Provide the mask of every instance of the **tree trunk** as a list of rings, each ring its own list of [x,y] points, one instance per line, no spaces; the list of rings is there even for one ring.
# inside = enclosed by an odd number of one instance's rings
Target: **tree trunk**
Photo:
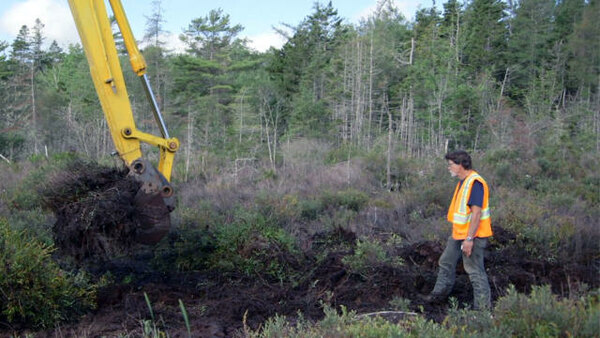
[[[32,61],[30,77],[31,94],[32,116],[32,130],[34,145],[34,154],[38,155],[38,144],[40,137],[38,134],[37,121],[37,116],[35,96],[35,90],[34,79],[35,67],[34,69],[35,63]]]
[[[367,132],[367,150],[370,150],[371,140],[371,131],[373,111],[373,88],[372,90],[373,84],[374,63],[373,60],[373,31],[371,31],[370,40],[370,45],[369,68],[369,85],[368,100],[369,112]]]
[[[191,108],[188,104],[188,112],[187,135],[187,141],[185,159],[185,165],[184,182],[187,182],[189,173],[191,154],[191,148],[193,144],[193,116],[191,110]]]
[[[388,119],[388,146],[386,166],[386,185],[387,189],[391,189],[391,165],[393,146],[393,119],[392,114],[387,101],[387,96],[388,95],[384,94],[385,106],[385,110],[387,111]]]

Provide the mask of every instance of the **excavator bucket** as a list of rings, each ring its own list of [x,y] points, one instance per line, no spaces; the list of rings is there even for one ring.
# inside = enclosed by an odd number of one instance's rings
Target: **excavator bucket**
[[[140,187],[134,199],[135,209],[140,222],[140,227],[137,229],[136,242],[149,245],[155,244],[161,240],[168,232],[170,228],[170,212],[174,210],[175,206],[175,201],[173,195],[173,190],[170,184],[159,171],[154,168],[147,160],[139,160],[132,162],[130,174],[136,181],[140,183]]]

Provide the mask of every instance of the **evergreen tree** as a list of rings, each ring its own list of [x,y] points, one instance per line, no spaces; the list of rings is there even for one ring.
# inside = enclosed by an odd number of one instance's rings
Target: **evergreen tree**
[[[8,47],[8,43],[4,41],[0,41],[0,81],[4,81],[7,80],[11,73],[10,66],[8,59],[8,54],[7,56],[6,51]]]
[[[584,8],[586,4],[586,0],[560,0],[557,5],[555,19],[555,27],[554,31],[555,35],[554,40],[561,42],[564,44],[573,32],[576,24],[581,21]]]
[[[58,44],[56,40],[53,40],[46,53],[46,57],[47,63],[48,61],[50,65],[55,65],[60,62],[62,61],[65,56],[65,54],[63,50]]]
[[[232,45],[238,34],[244,29],[240,24],[231,26],[230,20],[230,16],[226,14],[220,8],[215,10],[211,10],[206,17],[198,18],[192,20],[188,27],[180,37],[184,43],[186,43],[188,47],[187,51],[193,55],[200,56],[211,61],[216,60],[221,62],[223,57],[227,54],[227,49]]]
[[[26,65],[32,61],[32,52],[31,48],[32,44],[31,39],[29,28],[24,24],[20,29],[18,34],[15,39],[12,43],[11,47],[11,59],[18,63],[22,65]]]
[[[222,150],[224,145],[230,143],[228,138],[233,137],[231,127],[234,117],[232,104],[235,93],[235,89],[232,82],[235,77],[234,73],[240,70],[233,67],[236,55],[240,53],[239,50],[245,48],[245,42],[236,38],[243,28],[240,24],[231,26],[229,15],[224,13],[221,9],[211,10],[207,16],[200,18],[193,19],[184,33],[180,37],[188,47],[187,51],[192,56],[179,56],[174,61],[174,88],[181,88],[182,84],[189,83],[196,91],[186,90],[178,99],[179,103],[188,107],[187,111],[191,114],[199,114],[198,118],[191,116],[202,133],[203,147],[215,147]],[[190,102],[195,102],[199,105],[199,109],[189,109]]]
[[[25,147],[25,140],[31,140],[32,135],[28,131],[32,128],[27,122],[31,121],[33,104],[31,98],[32,84],[31,77],[33,66],[33,57],[31,35],[29,28],[24,24],[15,39],[11,45],[12,49],[10,54],[12,75],[7,88],[9,95],[6,104],[6,115],[4,115],[5,124],[13,130],[13,139],[16,140],[11,147],[11,153],[18,153],[14,146],[15,144]],[[21,155],[25,155],[23,149],[18,149]]]
[[[339,80],[335,78],[335,65],[334,60],[337,50],[345,39],[348,28],[342,25],[342,21],[330,1],[327,7],[315,2],[314,11],[295,28],[294,34],[276,55],[269,67],[270,72],[280,88],[289,105],[286,109],[291,112],[292,126],[296,132],[303,135],[312,135],[316,134],[324,136],[328,134],[331,118],[330,102],[328,97],[332,86],[339,84]]]
[[[553,56],[553,38],[555,6],[555,0],[521,0],[512,23],[513,31],[508,48],[509,53],[510,81],[509,93],[515,98],[520,100],[538,84],[539,76],[551,67]]]
[[[42,49],[45,38],[43,35],[43,29],[45,26],[38,17],[35,22],[32,32],[31,41],[31,50],[32,56],[33,68],[35,72],[42,71],[44,67],[49,66],[49,60],[46,58],[45,51]]]
[[[463,62],[470,67],[475,74],[484,70],[491,70],[499,79],[504,73],[504,68],[503,59],[508,35],[508,31],[505,19],[506,18],[504,1],[499,0],[473,0],[467,8],[466,17],[466,37]]]
[[[156,98],[160,109],[164,111],[166,104],[166,87],[168,72],[166,65],[166,55],[168,52],[165,47],[164,36],[168,32],[164,30],[163,25],[165,22],[163,9],[161,0],[153,0],[153,13],[148,17],[146,17],[146,28],[144,37],[144,41],[148,44],[144,49],[143,54],[148,66],[148,75],[151,80]]]
[[[164,30],[163,26],[166,21],[164,18],[164,11],[162,7],[162,0],[153,0],[152,2],[153,10],[152,14],[146,17],[146,25],[144,37],[144,41],[155,47],[162,47],[166,44],[163,40],[163,35],[169,32]]]
[[[600,93],[600,19],[600,1],[596,0],[592,0],[586,4],[582,14],[582,19],[575,24],[573,33],[568,46],[571,57],[569,61],[569,85],[572,90],[587,100],[592,99],[595,94],[596,99]]]

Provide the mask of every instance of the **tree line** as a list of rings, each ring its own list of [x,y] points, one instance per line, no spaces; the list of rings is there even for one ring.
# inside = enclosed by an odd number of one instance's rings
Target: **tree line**
[[[380,0],[374,13],[357,24],[348,24],[331,3],[315,3],[312,11],[297,25],[288,25],[289,31],[279,31],[287,39],[283,46],[259,53],[249,48],[247,41],[239,37],[244,27],[231,22],[229,15],[217,8],[191,21],[179,36],[187,48],[182,54],[168,49],[164,40],[164,14],[159,0],[154,0],[142,44],[151,80],[171,133],[183,142],[178,164],[184,180],[212,164],[236,161],[263,161],[275,170],[284,160],[280,147],[299,138],[317,138],[348,154],[377,151],[387,154],[388,165],[392,156],[419,157],[440,155],[449,149],[463,148],[474,152],[508,147],[531,157],[540,152],[600,154],[600,0],[473,0],[464,2],[448,0],[441,11],[434,7],[419,9],[413,22],[406,19],[389,0]],[[83,49],[76,44],[62,50],[56,42],[45,43],[44,24],[38,19],[33,27],[22,26],[14,42],[0,42],[0,153],[7,162],[52,152],[75,151],[100,159],[112,151],[112,144],[91,80]],[[131,72],[124,71],[138,128],[156,132],[143,90]],[[115,34],[123,59],[123,69],[128,69],[124,48]]]

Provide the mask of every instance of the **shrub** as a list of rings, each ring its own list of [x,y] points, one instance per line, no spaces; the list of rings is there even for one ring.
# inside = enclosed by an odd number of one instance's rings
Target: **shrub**
[[[306,199],[308,200],[303,200],[299,202],[300,213],[301,217],[307,220],[313,220],[317,219],[319,214],[323,209],[323,205],[321,200],[315,199]]]
[[[12,165],[11,170],[17,172],[22,171],[26,171],[25,177],[9,188],[7,202],[9,206],[16,210],[28,210],[41,206],[42,202],[42,196],[38,193],[45,185],[52,173],[63,169],[70,163],[79,159],[70,153],[61,153],[52,156],[48,160],[44,157],[33,157],[27,162]],[[34,170],[27,167],[33,165]]]
[[[51,220],[52,215],[43,211],[41,207],[35,207],[35,208],[23,210],[13,210],[7,215],[6,220],[11,226],[11,228],[17,231],[25,231],[29,235],[44,243],[49,245],[53,244],[51,228],[52,221]]]
[[[394,296],[392,300],[388,302],[393,309],[394,310],[399,311],[403,311],[407,312],[410,311],[411,300],[406,298],[395,296]]]
[[[284,317],[278,316],[268,319],[258,331],[250,331],[246,329],[245,336],[250,337],[353,337],[379,337],[383,338],[392,337],[451,337],[453,332],[438,324],[420,317],[410,321],[402,321],[396,324],[379,317],[358,316],[355,311],[348,311],[343,305],[340,312],[326,305],[323,309],[325,316],[321,321],[313,324],[301,318],[297,320],[292,324]]]
[[[370,271],[374,268],[385,265],[402,266],[403,262],[400,257],[393,259],[388,253],[386,249],[387,245],[376,240],[365,239],[361,240],[360,239],[356,241],[356,246],[352,255],[347,256],[342,259],[343,263],[348,266],[351,272],[364,276],[367,276]]]
[[[325,304],[323,310],[325,317],[317,323],[308,322],[300,315],[293,325],[285,317],[277,316],[266,321],[260,330],[254,331],[245,330],[248,337],[511,337],[595,337],[600,329],[600,306],[597,292],[577,300],[567,299],[560,300],[550,292],[550,287],[535,287],[529,296],[517,293],[513,286],[505,297],[499,299],[493,313],[458,308],[457,303],[453,305],[443,323],[439,324],[420,316],[395,323],[390,322],[378,317],[360,316],[342,306],[339,312]],[[400,299],[399,302],[404,306],[407,302]]]
[[[255,198],[255,203],[259,212],[269,218],[276,223],[280,225],[283,225],[291,223],[299,217],[300,211],[298,197],[294,194],[288,194],[284,195],[269,193],[265,191],[261,191]]]
[[[334,193],[328,192],[324,193],[321,198],[323,206],[339,207],[358,212],[361,208],[365,206],[369,199],[368,195],[365,193],[351,188],[345,190]]]
[[[518,293],[512,285],[506,295],[497,301],[494,311],[500,326],[511,331],[513,336],[578,336],[594,336],[598,333],[597,329],[599,320],[600,306],[596,297],[592,295],[590,299],[578,300],[564,299],[560,300],[551,291],[549,286],[533,286],[530,296]]]
[[[219,226],[214,228],[215,244],[215,251],[209,256],[209,263],[212,267],[225,272],[241,272],[249,276],[256,273],[265,275],[279,281],[291,279],[292,270],[289,266],[290,260],[294,260],[297,250],[295,239],[284,230],[276,225],[273,220],[266,218],[262,214],[252,211],[238,210],[232,223]]]
[[[194,227],[186,226],[169,235],[170,241],[161,241],[158,246],[154,249],[155,255],[152,262],[154,267],[160,271],[168,273],[174,270],[182,272],[187,271],[193,271],[206,268],[208,265],[209,258],[215,249],[214,236],[209,229],[202,227]]]
[[[95,306],[95,299],[96,289],[83,274],[73,275],[61,270],[51,258],[52,246],[45,245],[21,232],[13,231],[5,220],[0,220],[0,291],[0,317],[13,325],[35,328],[51,327],[59,322],[74,319]]]
[[[325,164],[334,164],[342,162],[354,158],[358,157],[362,155],[361,150],[355,147],[348,145],[344,145],[333,149],[328,152],[325,156]]]

